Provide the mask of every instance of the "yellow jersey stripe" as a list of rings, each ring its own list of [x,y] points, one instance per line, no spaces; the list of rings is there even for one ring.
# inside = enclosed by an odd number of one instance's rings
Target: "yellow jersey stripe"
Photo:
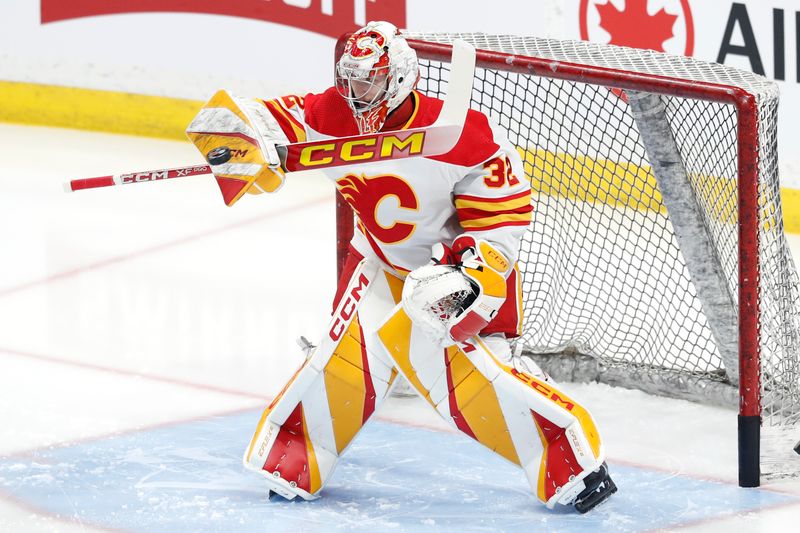
[[[461,221],[461,226],[466,229],[478,228],[482,228],[499,224],[516,223],[520,225],[530,223],[532,217],[530,211],[529,213],[509,214],[505,213],[484,218]]]
[[[528,196],[502,202],[491,202],[471,200],[463,200],[456,197],[455,202],[455,207],[458,209],[464,209],[471,208],[492,211],[502,211],[511,210],[526,206],[530,204],[530,197]]]

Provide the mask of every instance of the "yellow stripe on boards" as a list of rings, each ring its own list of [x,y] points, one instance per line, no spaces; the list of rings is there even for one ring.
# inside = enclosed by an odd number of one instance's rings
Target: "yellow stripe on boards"
[[[202,101],[169,97],[143,95],[110,91],[20,82],[0,81],[0,122],[60,127],[179,140],[185,140],[185,129],[203,105]],[[659,211],[663,208],[660,195],[653,191],[655,181],[649,168],[639,167],[630,163],[595,160],[582,156],[571,156],[538,149],[518,149],[524,161],[526,175],[531,177],[534,190],[540,194]],[[800,234],[800,189],[781,188],[785,232]],[[723,208],[722,213],[732,213],[729,208]]]
[[[184,99],[123,93],[118,92],[4,81],[0,81],[0,121],[32,125],[51,126],[180,140],[186,140],[185,130],[204,102]]]
[[[800,190],[796,189],[781,188],[781,194],[784,223],[784,231],[791,233],[800,234]]]
[[[517,148],[523,160],[526,175],[530,177],[536,209],[536,196],[546,196],[660,213],[666,215],[667,211],[651,167],[638,165],[628,162],[619,162],[536,149],[526,150]],[[735,179],[692,173],[691,178],[704,210],[710,213],[716,221],[735,225],[737,218],[737,189]],[[785,232],[800,233],[800,189],[780,188]],[[776,211],[776,205],[766,206],[760,205],[763,228],[766,232],[775,227],[773,215]]]
[[[630,163],[619,163],[586,157],[535,149],[536,150],[518,150],[523,159],[526,175],[530,177],[533,191],[542,195],[643,210],[659,211],[663,210],[662,199],[656,181],[649,167],[640,167]]]

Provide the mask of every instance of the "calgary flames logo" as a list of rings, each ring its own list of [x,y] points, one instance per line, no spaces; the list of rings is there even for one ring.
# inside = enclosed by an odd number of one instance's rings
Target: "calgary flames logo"
[[[337,186],[339,191],[352,207],[369,233],[378,240],[386,244],[396,244],[409,238],[415,230],[416,224],[395,220],[389,225],[381,224],[378,220],[378,211],[384,201],[391,198],[395,199],[398,209],[417,211],[419,207],[419,202],[413,190],[402,178],[392,175],[380,175],[371,177],[348,175],[337,180]]]
[[[380,33],[371,29],[370,31],[362,31],[355,34],[348,40],[345,49],[345,53],[356,59],[364,59],[382,51],[382,49],[386,42],[386,38]]]
[[[691,10],[687,0],[581,0],[580,11],[580,33],[581,39],[612,44],[692,56],[694,41],[694,30]]]

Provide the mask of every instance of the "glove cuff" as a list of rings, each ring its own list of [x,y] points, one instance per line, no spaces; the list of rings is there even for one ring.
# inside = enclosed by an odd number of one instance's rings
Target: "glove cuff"
[[[477,239],[471,235],[464,234],[457,237],[453,242],[452,251],[458,262],[462,264],[468,263],[474,261],[484,264],[501,274],[504,278],[508,277],[512,269],[510,262],[503,253],[487,241],[481,239]]]

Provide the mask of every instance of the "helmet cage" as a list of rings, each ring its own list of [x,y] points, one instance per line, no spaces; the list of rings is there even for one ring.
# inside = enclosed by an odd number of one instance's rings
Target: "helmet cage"
[[[336,69],[336,87],[339,94],[343,97],[354,112],[359,113],[365,113],[377,107],[384,102],[388,102],[391,96],[389,94],[390,66],[379,66],[367,70],[345,66],[340,63]]]

